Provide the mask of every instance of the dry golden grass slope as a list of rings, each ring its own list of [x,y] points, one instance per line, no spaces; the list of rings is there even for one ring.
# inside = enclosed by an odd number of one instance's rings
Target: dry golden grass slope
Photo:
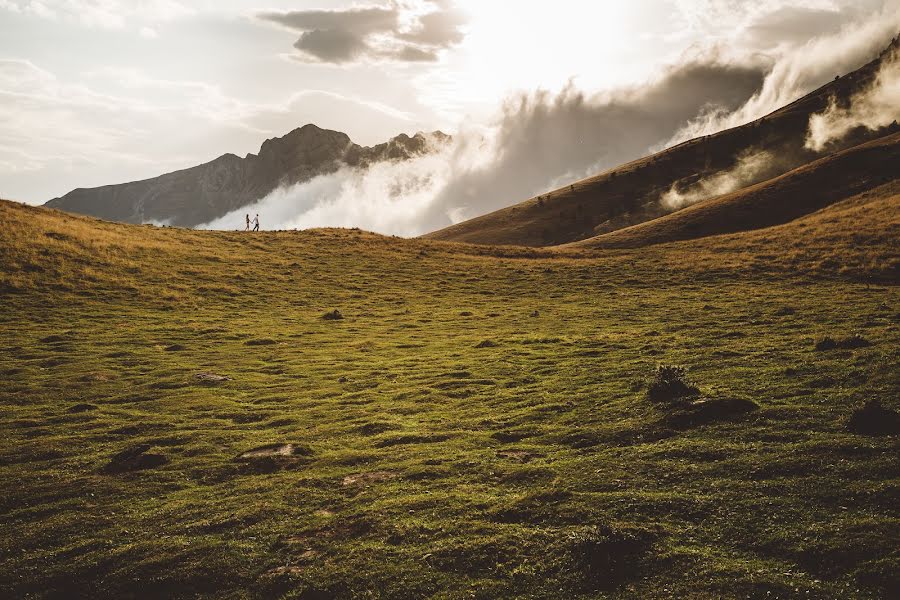
[[[835,154],[801,167],[774,179],[722,196],[701,202],[657,219],[575,243],[570,246],[591,249],[637,247],[768,227],[788,222],[865,191],[876,188],[900,178],[900,132]]]

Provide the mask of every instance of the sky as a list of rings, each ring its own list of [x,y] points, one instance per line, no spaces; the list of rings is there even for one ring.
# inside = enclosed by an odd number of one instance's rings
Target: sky
[[[454,197],[453,202],[420,202],[414,209],[416,224],[383,225],[384,232],[410,233],[485,211],[574,176],[638,156],[687,134],[749,118],[868,59],[900,26],[900,0],[634,0],[627,2],[568,0],[267,0],[0,0],[0,197],[38,204],[74,189],[137,180],[202,163],[227,152],[243,155],[257,151],[263,141],[308,123],[346,132],[357,144],[374,145],[398,134],[440,129],[465,139],[465,131],[489,128],[493,133],[493,151],[483,158],[491,168],[461,170],[448,156],[440,185],[426,193]],[[316,220],[299,220],[301,224],[367,225],[366,217],[351,212]],[[331,212],[348,208],[345,189]],[[480,197],[467,203],[458,199],[460,189]]]

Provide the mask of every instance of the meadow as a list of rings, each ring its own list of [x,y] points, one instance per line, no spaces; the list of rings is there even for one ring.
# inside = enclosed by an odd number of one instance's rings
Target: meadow
[[[832,208],[807,227],[812,231],[837,214],[846,227],[800,243],[789,228],[643,249],[594,252],[495,248],[384,237],[350,229],[244,234],[119,225],[1,202],[0,261],[0,479],[0,596],[12,598],[884,598],[900,595],[900,475],[896,435],[868,435],[847,426],[854,411],[872,399],[897,410],[900,385],[900,292],[896,286],[896,201],[896,197],[861,210],[861,200]],[[683,403],[651,401],[647,387],[658,365],[682,365],[699,396]],[[882,219],[883,232],[868,238],[854,219]],[[824,338],[859,342],[825,349]]]

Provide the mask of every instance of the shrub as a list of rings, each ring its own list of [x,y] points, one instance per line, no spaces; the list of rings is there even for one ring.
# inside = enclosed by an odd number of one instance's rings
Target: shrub
[[[651,401],[658,402],[670,402],[681,399],[693,397],[700,394],[700,390],[686,379],[686,369],[680,366],[668,365],[658,365],[654,372],[649,385],[648,394]]]
[[[590,588],[597,590],[602,589],[610,590],[640,573],[640,562],[650,549],[656,536],[651,532],[639,529],[621,529],[608,526],[601,526],[569,534],[569,548],[575,567],[582,572]]]
[[[849,337],[837,340],[827,336],[815,344],[815,351],[827,351],[837,349],[843,349],[843,350],[864,348],[873,345],[866,339],[857,333]]]
[[[882,406],[879,400],[870,400],[863,407],[855,409],[847,423],[848,430],[854,433],[864,435],[883,436],[900,434],[900,414],[896,411]]]

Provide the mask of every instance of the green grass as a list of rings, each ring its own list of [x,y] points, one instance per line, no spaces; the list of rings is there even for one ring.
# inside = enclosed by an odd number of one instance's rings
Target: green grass
[[[107,225],[3,205],[5,223],[30,213],[32,223],[4,237],[0,308],[0,479],[0,594],[5,597],[412,598],[879,598],[898,590],[900,531],[897,438],[855,436],[844,427],[853,408],[872,398],[898,409],[899,289],[792,273],[674,267],[668,250],[618,252],[595,258],[496,257],[465,247],[381,238],[351,231],[251,235],[200,233]],[[673,427],[670,406],[648,401],[646,382],[658,364],[682,364],[705,397],[752,399],[760,410],[704,425]],[[116,475],[103,470],[115,454],[141,444],[168,461],[153,468]],[[858,332],[873,344],[856,350],[814,351],[816,339]],[[293,456],[242,460],[241,454],[272,443],[300,446]],[[198,380],[200,372],[230,377],[220,382]],[[336,307],[346,318],[334,322],[321,317]]]

